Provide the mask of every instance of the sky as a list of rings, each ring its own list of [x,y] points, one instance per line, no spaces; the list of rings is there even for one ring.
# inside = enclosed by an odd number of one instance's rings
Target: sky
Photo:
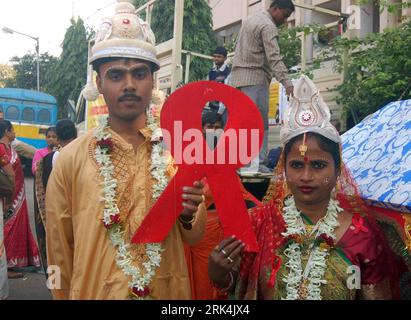
[[[61,54],[61,45],[64,39],[65,32],[70,26],[70,20],[74,13],[75,18],[79,16],[84,20],[85,24],[97,29],[103,17],[111,16],[114,11],[114,5],[116,1],[112,0],[0,0],[0,64],[8,63],[9,59],[14,56],[22,56],[30,51],[31,53],[35,52],[36,41],[27,37],[17,34],[9,34],[2,31],[2,27],[7,27],[34,37],[39,37],[40,47],[40,53],[48,52],[57,57]]]

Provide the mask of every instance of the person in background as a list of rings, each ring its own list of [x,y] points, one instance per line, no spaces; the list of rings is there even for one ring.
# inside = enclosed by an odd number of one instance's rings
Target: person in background
[[[39,149],[35,152],[32,162],[32,171],[33,175],[35,175],[37,162],[43,158],[48,154],[53,151],[57,144],[56,128],[54,127],[49,127],[46,131],[46,137],[47,147]]]
[[[229,80],[231,69],[227,62],[227,54],[228,54],[227,50],[223,47],[218,47],[214,50],[213,57],[213,66],[211,70],[209,71],[208,80],[211,81],[215,81],[220,83],[227,84],[229,83]]]
[[[0,200],[0,300],[4,300],[8,298],[9,291],[8,286],[7,261],[6,253],[4,243],[4,212],[6,212],[11,205],[12,201],[12,194],[8,193],[8,190],[6,195],[2,194],[0,195],[4,198]],[[5,148],[3,144],[0,144],[0,170],[3,172],[0,174],[5,174],[10,180],[15,185],[15,175]],[[4,135],[6,126],[0,126],[0,136]]]
[[[213,57],[213,66],[208,75],[208,81],[214,81],[225,84],[229,83],[231,69],[227,62],[227,50],[223,47],[218,47],[214,50]],[[227,120],[227,111],[224,105],[220,102],[216,101],[212,101],[209,105],[210,109],[215,111],[222,116],[223,126],[224,126]]]
[[[185,247],[186,258],[188,266],[190,278],[192,295],[192,299],[197,300],[223,300],[227,299],[227,294],[219,293],[212,285],[208,273],[208,258],[211,252],[220,242],[223,238],[223,232],[211,191],[205,177],[202,181],[205,186],[203,190],[205,197],[205,205],[207,209],[207,217],[205,233],[201,241],[196,244],[191,246],[187,245]],[[218,135],[217,131],[222,129],[222,121],[221,116],[214,111],[209,111],[203,114],[202,120],[203,134],[210,135],[210,142],[215,146]],[[240,180],[241,191],[247,208],[253,208],[261,203],[245,189]]]
[[[21,277],[23,274],[14,272],[11,268],[19,268],[29,266],[40,267],[40,259],[37,246],[30,228],[27,202],[26,198],[24,176],[23,171],[19,157],[16,151],[12,146],[15,136],[14,128],[9,120],[0,120],[0,127],[5,127],[0,132],[4,132],[0,139],[0,143],[5,147],[7,155],[13,168],[15,176],[15,192],[13,198],[12,208],[12,213],[7,219],[4,224],[4,243],[7,255],[8,266],[10,270],[9,277]]]
[[[260,152],[258,161],[259,163],[258,172],[263,173],[268,173],[272,172],[263,164],[266,160],[268,148],[268,136],[269,86],[274,76],[278,81],[284,85],[288,96],[293,94],[293,86],[288,75],[288,70],[283,61],[278,43],[278,27],[285,22],[295,9],[291,0],[273,0],[269,9],[248,18],[243,24],[238,37],[230,79],[230,85],[234,86],[242,91],[252,99],[259,109],[264,123],[264,135],[263,146]]]
[[[36,148],[16,138],[15,138],[11,144],[13,148],[20,157],[24,157],[28,159],[33,159],[36,151]]]
[[[48,180],[55,162],[61,149],[62,149],[77,137],[77,130],[74,123],[68,119],[58,120],[56,127],[53,127],[56,137],[56,138],[53,142],[59,149],[52,151],[37,162],[37,169],[35,173],[34,186],[35,184],[34,209],[34,215],[37,239],[42,265],[45,272],[47,272],[46,238],[45,231],[46,220],[45,213],[45,197]]]

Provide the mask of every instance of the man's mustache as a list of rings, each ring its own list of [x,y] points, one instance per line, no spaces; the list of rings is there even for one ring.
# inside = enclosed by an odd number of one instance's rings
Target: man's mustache
[[[125,100],[130,100],[141,101],[142,99],[141,97],[134,94],[128,93],[127,93],[123,95],[117,100],[120,102],[124,101]]]

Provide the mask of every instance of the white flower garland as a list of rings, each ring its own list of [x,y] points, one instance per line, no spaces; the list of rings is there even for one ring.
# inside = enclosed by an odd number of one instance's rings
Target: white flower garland
[[[313,247],[314,241],[310,247],[311,251],[304,272],[302,268],[301,244],[292,241],[285,250],[284,255],[289,259],[285,266],[289,269],[289,274],[282,279],[286,284],[287,296],[283,299],[288,300],[294,300],[301,299],[299,289],[303,282],[308,282],[307,288],[308,292],[306,300],[321,300],[321,285],[328,283],[323,277],[327,267],[327,258],[329,254],[329,250],[320,246]],[[285,237],[301,237],[307,234],[307,232],[299,210],[296,207],[294,198],[290,196],[285,202],[283,217],[286,225],[286,232],[281,234]],[[310,236],[314,235],[315,240],[320,235],[324,234],[325,236],[334,240],[337,238],[333,231],[339,226],[338,217],[338,213],[342,211],[337,200],[330,199],[325,217],[319,220],[311,232]]]
[[[100,174],[103,178],[103,199],[104,203],[103,222],[108,231],[109,237],[113,245],[117,248],[116,261],[118,266],[126,275],[131,277],[129,284],[130,291],[135,298],[143,298],[147,296],[149,292],[148,288],[155,273],[155,269],[160,266],[162,249],[161,244],[157,243],[146,244],[145,247],[148,261],[143,263],[145,272],[142,272],[139,267],[132,265],[133,258],[131,254],[128,250],[130,245],[125,242],[123,228],[120,223],[120,213],[116,201],[116,194],[117,180],[113,177],[114,173],[114,167],[111,161],[108,148],[103,147],[97,143],[95,151],[95,158],[100,167]],[[151,141],[153,144],[153,148],[151,156],[151,165],[150,169],[152,177],[158,182],[153,185],[152,197],[155,202],[169,182],[166,175],[167,162],[163,155],[163,149],[160,143],[161,139],[161,130],[158,125],[154,115],[156,111],[152,104],[147,111],[147,120],[148,126],[152,133]],[[95,129],[94,136],[98,142],[107,141],[111,144],[111,135],[108,129],[108,116],[101,116],[99,119],[99,126]]]

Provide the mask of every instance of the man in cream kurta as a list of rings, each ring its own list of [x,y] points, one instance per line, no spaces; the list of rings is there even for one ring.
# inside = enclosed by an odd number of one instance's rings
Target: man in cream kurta
[[[156,180],[152,178],[150,170],[152,148],[151,131],[147,126],[146,110],[151,103],[154,78],[152,73],[159,69],[159,62],[155,57],[154,37],[149,27],[134,14],[134,6],[124,0],[118,0],[115,18],[105,22],[97,34],[90,61],[97,73],[97,87],[104,96],[109,112],[107,133],[111,134],[112,149],[109,153],[111,162],[115,169],[113,176],[117,181],[115,201],[119,210],[124,242],[128,244],[153,204],[152,187]],[[63,149],[53,168],[46,190],[46,231],[48,264],[53,272],[49,279],[56,277],[56,282],[50,281],[52,285],[61,286],[52,288],[54,299],[127,299],[129,295],[129,283],[131,279],[116,263],[117,248],[112,245],[102,221],[104,208],[101,170],[95,159],[96,139],[92,131],[72,142]],[[182,193],[183,211],[162,244],[161,262],[149,284],[149,297],[155,299],[191,299],[190,285],[182,241],[192,244],[200,240],[204,232],[206,211],[203,204],[202,183],[196,182]],[[129,251],[132,257],[132,265],[145,273],[142,264],[148,260],[144,245],[130,244]],[[170,166],[167,176],[171,177],[173,173]],[[58,284],[58,270],[61,276]]]
[[[51,291],[56,299],[125,299],[128,295],[128,277],[117,267],[114,259],[116,251],[108,239],[106,230],[101,223],[103,208],[100,189],[101,179],[92,153],[96,144],[91,132],[74,141],[63,149],[53,171],[48,184],[46,205],[47,217],[47,252],[49,265],[58,265],[61,271],[61,289]],[[146,140],[138,149],[136,155],[131,145],[113,131],[114,155],[113,163],[116,167],[120,212],[128,207],[130,213],[127,219],[125,230],[129,239],[135,232],[151,206],[151,185],[149,169],[151,147],[147,130],[141,130]],[[201,239],[205,222],[205,211],[202,206],[197,213],[192,230],[187,231],[178,223],[173,227],[163,244],[162,260],[151,287],[152,297],[156,299],[191,299],[189,280],[182,239],[191,245]]]

